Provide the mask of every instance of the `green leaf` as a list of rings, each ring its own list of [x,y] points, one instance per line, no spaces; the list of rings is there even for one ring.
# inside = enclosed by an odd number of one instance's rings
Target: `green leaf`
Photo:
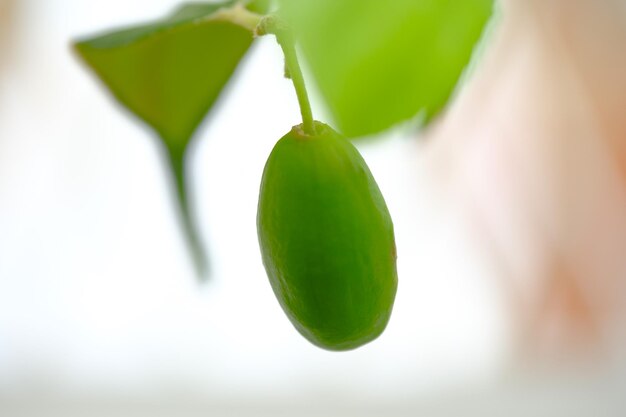
[[[213,105],[253,41],[253,30],[260,16],[249,12],[233,0],[219,3],[192,3],[182,6],[165,19],[116,31],[76,42],[75,50],[104,83],[116,99],[140,119],[153,128],[163,141],[169,156],[186,235],[200,274],[204,276],[205,260],[200,242],[192,222],[185,188],[184,161],[185,150],[195,131]]]
[[[148,24],[121,30],[77,42],[74,46],[80,55],[96,73],[119,101],[150,126],[166,141],[169,147],[184,147],[219,95],[253,40],[251,30],[234,21],[224,11],[233,6],[234,0],[221,3],[194,3],[183,6],[166,19]]]
[[[280,0],[282,16],[295,31],[316,82],[340,130],[350,138],[380,132],[395,124],[413,118],[423,110],[428,121],[443,108],[471,57],[474,46],[478,40],[492,12],[493,0]]]
[[[247,4],[246,8],[249,10],[254,12],[264,14],[262,13],[267,13],[272,7],[272,0],[256,0]]]

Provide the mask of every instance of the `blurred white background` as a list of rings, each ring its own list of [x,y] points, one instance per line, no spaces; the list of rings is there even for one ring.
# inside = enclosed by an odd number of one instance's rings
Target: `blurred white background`
[[[413,415],[420,409],[429,415],[508,414],[550,410],[550,415],[587,415],[601,406],[610,415],[619,415],[621,371],[601,372],[602,378],[524,373],[510,370],[511,322],[495,269],[469,236],[462,213],[441,194],[426,168],[422,143],[401,128],[381,140],[358,144],[385,196],[395,223],[398,251],[399,290],[390,326],[378,340],[354,352],[330,353],[310,345],[293,328],[281,310],[267,281],[258,249],[255,220],[259,184],[264,163],[275,142],[300,120],[292,85],[282,78],[283,59],[273,39],[260,39],[196,138],[191,161],[195,215],[210,252],[212,271],[210,283],[198,285],[179,228],[161,153],[154,136],[121,109],[70,51],[69,41],[76,36],[162,16],[179,2],[172,0],[113,0],[106,2],[19,0],[3,8],[0,59],[0,415],[185,415],[371,415]],[[313,97],[316,117],[325,120],[322,104]]]

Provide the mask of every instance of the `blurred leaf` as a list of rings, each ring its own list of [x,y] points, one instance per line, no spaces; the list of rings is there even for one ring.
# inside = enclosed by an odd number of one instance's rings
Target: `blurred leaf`
[[[118,31],[77,42],[75,46],[81,56],[104,82],[118,100],[144,121],[155,129],[170,147],[180,148],[185,146],[195,130],[215,101],[241,59],[252,43],[253,37],[249,29],[229,19],[221,11],[233,5],[234,0],[221,3],[192,3],[181,7],[169,17],[163,20]]]
[[[232,0],[219,3],[192,3],[184,5],[165,19],[116,31],[76,42],[75,49],[121,103],[156,131],[163,141],[169,156],[186,235],[200,275],[204,275],[206,264],[203,249],[192,222],[185,187],[185,150],[194,132],[214,103],[253,41],[252,32],[258,20],[258,16],[249,13]]]
[[[272,0],[256,0],[247,4],[246,8],[251,11],[262,14],[268,12],[272,7]]]
[[[339,128],[348,136],[353,137],[376,133],[415,116],[423,110],[428,121],[443,108],[469,60],[474,46],[492,12],[493,0],[280,0],[281,12],[295,31],[317,83]]]

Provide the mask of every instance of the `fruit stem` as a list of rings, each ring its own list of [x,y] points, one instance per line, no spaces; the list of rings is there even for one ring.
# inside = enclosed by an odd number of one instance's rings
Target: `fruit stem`
[[[293,42],[284,42],[279,39],[279,43],[285,56],[285,61],[288,72],[293,82],[298,99],[303,122],[303,131],[308,134],[315,135],[315,129],[314,120],[310,103],[303,76],[297,56],[295,45]]]
[[[303,122],[302,124],[303,130],[306,134],[315,135],[315,127],[313,115],[303,75],[298,58],[296,49],[295,40],[291,31],[286,25],[275,16],[270,15],[263,18],[260,22],[255,32],[258,37],[267,34],[274,34],[283,52],[285,59],[286,74],[291,78],[296,91]]]
[[[178,203],[179,214],[180,214],[186,241],[192,257],[198,277],[201,281],[205,280],[208,274],[208,263],[201,240],[197,232],[191,211],[185,185],[185,163],[184,165],[185,149],[180,150],[170,148],[167,150],[170,166],[172,171],[176,196]]]

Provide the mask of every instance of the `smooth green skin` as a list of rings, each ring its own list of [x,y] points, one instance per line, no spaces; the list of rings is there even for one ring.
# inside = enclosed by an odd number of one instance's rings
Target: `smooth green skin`
[[[301,126],[296,126],[276,144],[266,164],[261,185],[257,222],[259,240],[264,264],[274,292],[283,309],[297,330],[316,346],[331,350],[347,350],[356,348],[377,338],[385,329],[391,314],[397,287],[396,256],[393,225],[383,197],[363,158],[351,143],[327,126],[316,121],[317,135],[310,136],[303,133]]]
[[[444,107],[471,58],[474,47],[492,13],[493,0],[279,0],[281,12],[296,34],[315,80],[339,129],[348,137],[356,137],[378,133],[396,124],[410,119],[423,112],[423,122],[427,123]]]

